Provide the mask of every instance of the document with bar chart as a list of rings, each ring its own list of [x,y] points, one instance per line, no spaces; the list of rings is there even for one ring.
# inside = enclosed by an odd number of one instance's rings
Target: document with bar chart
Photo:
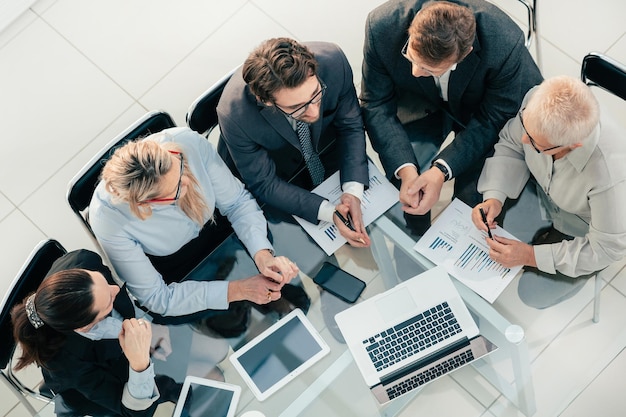
[[[489,256],[489,248],[485,241],[486,233],[477,229],[471,220],[471,208],[456,198],[440,215],[425,234],[415,245],[414,249],[436,264],[444,266],[449,273],[492,304],[520,270],[521,266],[508,268],[492,260]],[[501,236],[518,240],[499,226],[491,233]]]
[[[369,181],[369,188],[364,192],[361,206],[364,225],[369,225],[398,201],[399,195],[398,191],[371,161],[368,161]],[[340,234],[334,223],[321,221],[316,225],[296,216],[293,216],[303,228],[330,257],[337,249],[348,241]],[[341,190],[339,170],[311,191],[327,199],[335,206],[339,203],[343,191]]]

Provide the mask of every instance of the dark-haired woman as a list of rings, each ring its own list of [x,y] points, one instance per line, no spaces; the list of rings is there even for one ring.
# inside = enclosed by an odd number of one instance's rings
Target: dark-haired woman
[[[47,386],[55,393],[60,394],[66,406],[81,415],[152,416],[159,403],[177,399],[181,386],[167,376],[155,376],[150,356],[151,334],[150,322],[142,318],[137,319],[135,309],[127,293],[114,283],[109,269],[103,265],[100,256],[87,250],[78,250],[67,254],[56,261],[38,289],[13,308],[12,319],[15,340],[19,343],[22,353],[15,368],[19,370],[32,363],[40,365]],[[64,415],[57,406],[57,415]]]

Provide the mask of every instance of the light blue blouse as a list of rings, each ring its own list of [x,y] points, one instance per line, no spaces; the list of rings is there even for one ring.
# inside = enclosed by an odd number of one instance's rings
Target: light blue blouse
[[[96,188],[90,207],[90,225],[118,275],[126,283],[129,291],[140,303],[151,311],[164,316],[180,316],[207,309],[228,309],[227,294],[227,282],[221,281],[204,282],[190,281],[166,285],[158,271],[154,268],[145,254],[164,256],[174,253],[188,242],[198,236],[202,226],[195,223],[176,205],[152,205],[153,214],[143,221],[132,214],[128,204],[114,201],[102,182]],[[252,256],[262,249],[274,250],[267,238],[267,223],[257,203],[240,181],[233,176],[212,145],[202,136],[187,128],[172,128],[164,131],[151,139],[161,143],[174,142],[180,148],[191,171],[196,178],[211,213],[216,208],[229,219],[237,235]]]

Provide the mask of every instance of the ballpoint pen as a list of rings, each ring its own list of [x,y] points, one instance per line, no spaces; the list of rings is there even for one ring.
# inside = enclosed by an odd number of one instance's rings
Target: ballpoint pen
[[[493,241],[493,236],[490,230],[490,228],[487,220],[486,215],[482,208],[483,207],[479,207],[479,210],[483,221],[487,228],[487,232],[490,239],[491,238]]]
[[[350,229],[351,231],[356,232],[355,228],[352,224],[350,215],[348,212],[348,218],[350,219],[346,219],[338,210],[335,210],[334,213],[344,225]],[[363,244],[365,244],[364,240],[361,238],[359,238],[358,241]]]

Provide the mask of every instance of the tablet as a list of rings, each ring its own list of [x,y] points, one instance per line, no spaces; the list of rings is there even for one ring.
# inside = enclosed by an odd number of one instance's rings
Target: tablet
[[[234,417],[236,412],[237,404],[241,394],[241,387],[235,385],[193,376],[186,376],[173,416],[174,417]]]
[[[329,353],[330,349],[300,309],[295,309],[231,355],[230,360],[259,401],[263,401],[316,362]]]

